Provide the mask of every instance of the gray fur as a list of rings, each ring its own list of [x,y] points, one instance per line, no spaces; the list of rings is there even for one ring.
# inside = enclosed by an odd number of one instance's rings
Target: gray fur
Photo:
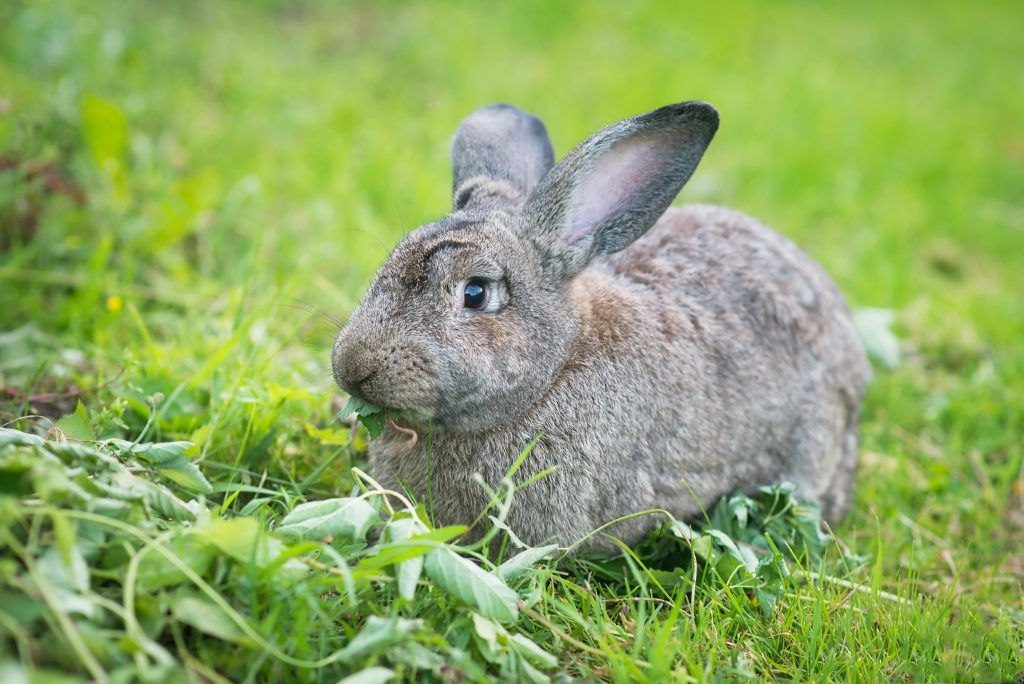
[[[610,126],[581,144],[542,177],[500,166],[500,160],[536,159],[534,141],[492,126],[490,142],[457,134],[455,167],[509,191],[483,194],[448,217],[412,232],[392,252],[336,342],[332,357],[339,386],[379,405],[402,411],[403,420],[421,434],[413,447],[407,435],[388,428],[370,447],[371,470],[389,487],[406,487],[431,506],[439,524],[472,523],[488,499],[471,477],[477,472],[494,488],[531,438],[544,435],[514,478],[520,482],[553,465],[558,470],[517,493],[507,522],[526,542],[570,544],[609,520],[642,510],[664,508],[681,518],[692,518],[723,494],[785,480],[797,483],[803,496],[820,502],[830,520],[841,517],[850,504],[857,453],[858,412],[869,368],[840,292],[825,272],[790,241],[740,212],[706,205],[664,210],[691,173],[717,127],[717,113],[704,103],[683,103]],[[490,313],[463,309],[459,287],[472,277],[493,280],[501,311]],[[654,521],[646,517],[619,524],[611,531],[631,545]],[[484,164],[465,148],[472,139],[492,161]],[[594,537],[589,549],[612,549],[606,538]],[[524,114],[501,118],[517,131]],[[528,145],[522,153],[503,148],[507,143]]]
[[[554,153],[546,128],[540,119],[508,104],[495,104],[475,111],[462,122],[452,140],[451,151],[453,171],[453,210],[460,210],[472,204],[478,206],[495,202],[514,205],[519,205],[554,164]]]

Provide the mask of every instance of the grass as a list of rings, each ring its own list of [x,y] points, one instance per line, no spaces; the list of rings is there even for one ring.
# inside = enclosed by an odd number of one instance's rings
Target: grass
[[[0,6],[0,424],[43,434],[60,415],[65,434],[142,443],[193,442],[168,451],[165,465],[122,445],[119,469],[81,444],[9,447],[0,476],[0,671],[96,679],[327,681],[375,666],[407,679],[576,678],[592,679],[1010,680],[1024,672],[1024,223],[1023,44],[1019,3],[711,3],[477,4],[180,3],[176,5],[44,1]],[[374,502],[373,517],[393,519],[369,484],[353,478],[363,444],[338,423],[327,357],[331,339],[387,251],[405,231],[445,213],[450,203],[446,139],[464,114],[485,102],[508,100],[545,117],[559,153],[607,122],[682,99],[707,99],[721,109],[723,126],[681,201],[726,203],[756,215],[795,239],[834,275],[853,306],[892,309],[904,358],[894,370],[878,367],[866,401],[856,504],[824,559],[790,563],[781,598],[766,612],[742,579],[729,574],[666,587],[645,558],[600,562],[542,560],[509,584],[518,597],[514,619],[492,606],[467,604],[436,566],[404,597],[398,578],[429,550],[466,553],[442,531],[420,543],[391,539],[374,551],[342,524],[331,542],[278,529],[299,503],[355,494]],[[83,473],[148,489],[123,494],[126,509],[90,511],[65,483]]]

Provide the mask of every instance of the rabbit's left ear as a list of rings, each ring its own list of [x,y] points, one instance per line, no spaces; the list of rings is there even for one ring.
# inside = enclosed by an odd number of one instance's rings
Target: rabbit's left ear
[[[554,164],[554,153],[546,128],[540,119],[516,107],[506,104],[494,104],[474,111],[462,121],[452,140],[451,151],[453,174],[453,211],[469,208],[485,208],[489,205],[507,208],[517,207],[523,203],[538,182]]]
[[[581,271],[594,256],[621,250],[645,233],[663,214],[695,169],[718,127],[719,117],[714,107],[704,102],[689,102],[670,105],[606,127],[577,146],[540,181],[524,207],[528,235],[540,252],[547,269],[555,279],[569,279]]]

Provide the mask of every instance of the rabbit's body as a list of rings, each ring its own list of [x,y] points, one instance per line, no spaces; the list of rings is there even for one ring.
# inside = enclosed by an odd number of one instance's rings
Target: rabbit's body
[[[525,542],[570,544],[607,522],[649,509],[666,509],[679,518],[691,518],[722,495],[788,479],[835,520],[848,508],[856,459],[858,406],[870,370],[841,295],[827,274],[790,241],[739,212],[704,205],[665,210],[695,166],[717,126],[717,114],[703,103],[686,103],[621,122],[586,140],[553,169],[547,136],[538,120],[506,105],[480,110],[464,122],[455,140],[455,213],[413,232],[395,248],[334,347],[335,375],[345,390],[396,410],[420,433],[415,443],[402,431],[388,429],[370,445],[371,470],[386,486],[412,491],[443,524],[472,524],[490,499],[474,478],[477,473],[495,489],[531,439],[543,435],[513,478],[519,484],[552,467],[554,471],[515,493],[507,521]],[[655,518],[644,515],[608,530],[628,543],[635,543]],[[613,548],[609,539],[595,535],[588,548]]]
[[[407,486],[429,505],[440,524],[471,523],[489,500],[472,476],[477,473],[495,488],[532,438],[544,435],[514,477],[520,483],[551,466],[557,470],[516,493],[508,523],[527,543],[570,543],[615,518],[650,509],[664,508],[679,518],[690,518],[725,493],[786,480],[796,483],[805,497],[820,501],[827,517],[839,517],[846,510],[857,453],[857,413],[869,369],[840,293],[821,268],[788,240],[741,213],[718,207],[691,206],[668,211],[648,233],[621,252],[597,259],[574,280],[572,294],[580,314],[577,341],[546,395],[512,424],[477,433],[430,432],[411,446],[409,436],[391,430],[370,444],[371,468],[393,487]],[[611,533],[634,544],[652,522],[645,516],[616,526]],[[608,542],[596,536],[590,548],[608,548]]]

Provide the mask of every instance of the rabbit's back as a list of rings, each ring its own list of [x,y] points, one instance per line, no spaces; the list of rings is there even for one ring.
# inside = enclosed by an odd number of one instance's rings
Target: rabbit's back
[[[823,268],[788,239],[742,212],[716,206],[695,205],[670,209],[648,233],[626,249],[593,266],[606,269],[624,279],[651,289],[664,305],[665,315],[686,316],[698,333],[704,326],[714,326],[717,333],[704,336],[714,348],[718,342],[753,352],[796,364],[800,360],[838,369],[850,363],[849,381],[862,384],[868,369],[842,294]]]
[[[667,398],[660,411],[674,413],[673,401],[688,404],[678,419],[684,424],[708,490],[749,489],[786,479],[797,484],[805,497],[819,501],[827,518],[838,519],[849,506],[857,457],[857,429],[860,403],[870,369],[841,292],[821,266],[785,237],[738,211],[716,206],[692,205],[669,210],[648,233],[624,250],[593,266],[628,289],[647,291],[645,325],[634,344],[654,352],[648,356]],[[689,484],[702,495],[701,486]]]

